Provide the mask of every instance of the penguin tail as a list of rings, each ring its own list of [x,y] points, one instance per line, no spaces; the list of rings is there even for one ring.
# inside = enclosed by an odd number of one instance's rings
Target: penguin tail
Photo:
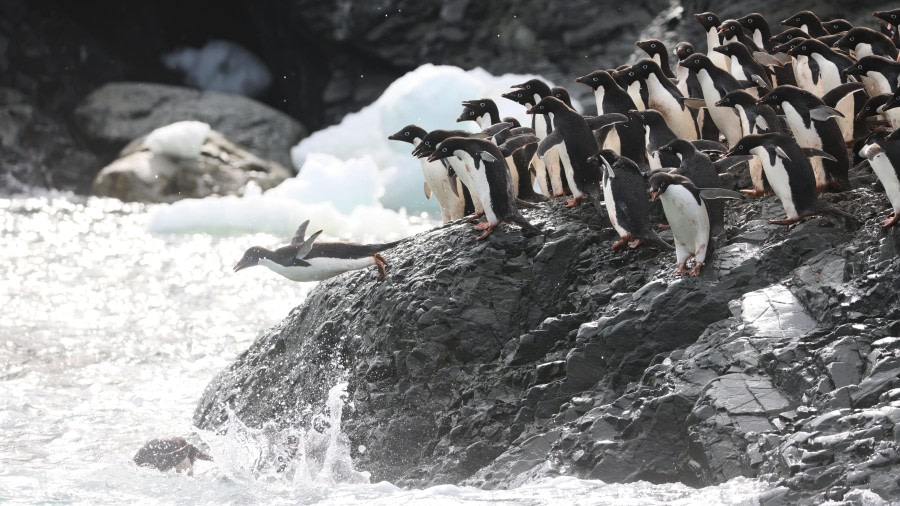
[[[512,222],[520,226],[523,230],[535,235],[542,235],[543,231],[539,228],[527,221],[520,213],[515,213],[509,217],[508,221]]]
[[[820,201],[816,207],[810,214],[823,214],[845,219],[852,224],[852,226],[857,227],[861,225],[862,221],[856,216],[850,213],[844,211],[830,204]]]
[[[651,233],[647,239],[648,241],[658,246],[663,249],[671,251],[675,249],[673,245],[670,244],[661,238],[655,231],[651,231]]]
[[[533,202],[529,202],[529,201],[518,198],[515,199],[516,207],[521,208],[525,208],[536,209],[541,207],[537,205]]]
[[[603,201],[601,197],[601,191],[599,187],[595,187],[588,190],[588,195],[595,208],[602,214],[604,209]]]

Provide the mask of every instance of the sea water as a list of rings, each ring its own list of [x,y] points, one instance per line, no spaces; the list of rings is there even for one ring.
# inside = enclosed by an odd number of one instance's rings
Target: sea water
[[[262,332],[300,304],[315,284],[292,283],[259,266],[235,273],[231,269],[249,245],[277,246],[288,240],[293,228],[274,234],[232,229],[181,216],[195,226],[172,234],[152,228],[174,206],[127,204],[111,199],[87,198],[57,193],[0,198],[0,485],[0,503],[149,504],[497,504],[749,504],[768,485],[741,478],[716,487],[697,490],[682,485],[614,484],[570,478],[543,479],[512,490],[488,491],[450,485],[408,490],[386,483],[370,483],[370,469],[355,469],[340,427],[345,385],[335,384],[317,430],[248,428],[235,419],[216,433],[192,428],[192,413],[205,386]],[[207,446],[215,461],[197,461],[194,477],[136,467],[130,459],[147,439],[182,435]],[[433,226],[428,219],[408,217],[398,231],[379,230],[375,237],[343,237],[348,239],[385,240]]]

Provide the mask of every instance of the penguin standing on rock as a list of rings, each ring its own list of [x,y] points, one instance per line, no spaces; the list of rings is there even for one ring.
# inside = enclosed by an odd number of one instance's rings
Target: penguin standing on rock
[[[893,215],[881,223],[884,228],[892,227],[900,221],[900,140],[894,139],[895,135],[888,137],[874,136],[863,149],[861,154],[867,158],[873,170],[881,182],[892,206]]]
[[[587,160],[591,164],[604,172],[602,182],[605,206],[611,223],[621,238],[611,246],[613,251],[618,250],[626,245],[633,250],[645,242],[652,242],[667,249],[673,248],[660,238],[650,224],[650,205],[647,198],[646,180],[634,162],[618,155],[613,150],[603,150]]]
[[[474,184],[474,190],[478,195],[482,203],[487,221],[476,226],[475,229],[483,232],[476,240],[486,239],[502,222],[512,222],[533,233],[541,234],[541,230],[529,223],[518,211],[509,174],[501,148],[489,141],[470,137],[450,137],[440,143],[429,157],[430,162],[454,156],[463,160]],[[523,140],[538,142],[535,136],[528,136],[517,141],[513,140],[508,142],[516,142],[518,148],[524,144]]]
[[[679,63],[697,74],[698,79],[701,85],[703,100],[712,119],[720,132],[726,137],[726,141],[730,146],[741,137],[741,131],[740,120],[732,109],[715,105],[728,93],[734,90],[743,88],[739,82],[728,72],[714,65],[712,61],[704,55],[695,53]],[[723,53],[713,52],[715,54],[724,57]]]
[[[463,161],[457,158],[450,157],[442,160],[442,164],[446,167],[451,189],[457,188],[457,182],[461,182],[463,187],[463,197],[465,201],[464,215],[473,214],[474,219],[483,215],[483,207],[476,192],[472,189],[474,184],[469,178],[469,174]],[[447,138],[459,136],[464,137],[478,135],[484,138],[488,138],[488,134],[475,134],[462,130],[445,130],[437,129],[428,133],[412,152],[413,156],[426,159],[440,142]]]
[[[696,124],[692,112],[684,103],[684,98],[678,89],[664,74],[660,68],[652,59],[642,59],[630,67],[617,72],[630,76],[635,75],[644,82],[648,93],[647,109],[654,109],[660,112],[673,132],[681,138],[695,140],[699,138]]]
[[[704,189],[697,188],[690,179],[678,174],[667,172],[656,172],[650,178],[651,200],[661,200],[668,223],[674,235],[677,264],[676,275],[683,275],[686,271],[686,264],[693,257],[695,266],[689,271],[689,276],[698,276],[711,246],[709,221],[705,199],[742,198],[741,194],[720,188]]]
[[[680,159],[680,163],[675,172],[686,177],[701,187],[708,188],[718,188],[722,186],[721,180],[712,162],[707,155],[697,150],[693,144],[682,139],[677,139],[659,149],[660,151],[674,153]],[[714,237],[724,232],[724,202],[712,201],[707,206],[709,217],[709,226]]]
[[[611,113],[626,114],[631,110],[636,109],[634,101],[626,91],[620,87],[607,70],[597,70],[585,76],[578,77],[575,81],[586,85],[592,88],[595,97],[598,116]],[[630,146],[640,142],[639,132],[622,124],[617,124],[604,139],[603,147],[613,150],[621,154],[625,146]]]
[[[253,266],[262,265],[290,280],[300,282],[321,281],[352,270],[356,270],[375,265],[379,273],[379,280],[383,280],[387,272],[387,262],[379,253],[394,247],[403,241],[367,245],[341,242],[313,243],[321,233],[321,229],[306,239],[305,235],[309,220],[300,225],[289,245],[272,250],[257,246],[249,248],[234,268],[235,272]]]

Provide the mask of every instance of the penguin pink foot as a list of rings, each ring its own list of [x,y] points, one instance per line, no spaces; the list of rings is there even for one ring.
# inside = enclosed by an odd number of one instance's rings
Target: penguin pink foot
[[[567,199],[566,203],[564,207],[567,208],[572,208],[578,206],[581,202],[581,197],[576,197],[571,199]]]
[[[476,212],[470,216],[466,218],[468,222],[473,222],[484,216],[486,214],[482,211],[480,212]]]
[[[476,230],[482,231],[492,227],[490,223],[488,222],[482,222],[473,227]]]
[[[630,249],[634,249],[640,246],[644,241],[643,239],[636,239],[628,242],[628,246]]]
[[[612,251],[617,251],[623,247],[627,242],[630,238],[631,237],[623,237],[625,238],[621,238],[612,245],[611,248]]]
[[[687,270],[685,265],[683,264],[679,265],[675,271],[676,276],[683,276]]]
[[[485,229],[484,233],[477,237],[476,240],[477,241],[483,240],[493,233],[497,226],[495,225],[491,225]]]
[[[771,224],[780,225],[789,225],[801,221],[801,219],[799,218],[785,218],[787,219],[779,220],[771,220],[767,221]]]
[[[689,276],[694,277],[695,277],[699,276],[701,268],[702,268],[703,264],[698,262],[695,262],[695,266],[688,272]]]
[[[766,192],[762,190],[752,189],[743,189],[739,192],[745,195],[756,197],[760,197],[765,196]]]
[[[378,276],[379,281],[383,281],[385,279],[387,272],[387,263],[383,256],[377,253],[376,252],[373,256],[379,273]]]
[[[891,217],[881,222],[882,227],[884,228],[888,228],[892,227],[897,224],[900,220],[900,213],[896,213]]]

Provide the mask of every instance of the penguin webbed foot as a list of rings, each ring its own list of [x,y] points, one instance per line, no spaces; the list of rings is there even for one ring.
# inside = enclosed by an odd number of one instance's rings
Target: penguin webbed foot
[[[474,230],[482,231],[487,229],[491,227],[492,225],[488,222],[483,222],[473,226]]]
[[[695,266],[689,271],[688,270],[688,275],[692,277],[696,277],[700,275],[700,271],[703,265],[703,264],[699,262],[695,262]]]
[[[888,218],[881,222],[881,226],[884,228],[889,228],[895,226],[900,220],[900,213],[895,213],[893,216]]]
[[[486,214],[482,211],[480,212],[476,212],[469,216],[465,218],[467,222],[474,222]]]
[[[628,246],[630,249],[634,249],[640,246],[644,241],[643,239],[633,239],[635,240],[628,241]]]
[[[798,222],[802,219],[798,217],[799,218],[788,218],[780,220],[769,220],[767,221],[771,224],[778,225],[790,225]]]
[[[678,276],[683,276],[687,270],[685,264],[680,264],[682,265],[678,265],[677,269],[675,270],[675,274]]]
[[[485,239],[493,233],[497,226],[498,225],[489,225],[482,234],[478,236],[475,240],[478,241]]]
[[[378,277],[379,281],[383,281],[386,277],[387,271],[387,263],[385,259],[378,253],[376,253],[372,256],[375,260],[378,271],[379,272]]]
[[[611,250],[613,251],[617,251],[624,247],[632,239],[630,235],[628,236],[622,237],[611,246]]]
[[[567,199],[566,204],[563,206],[566,208],[573,208],[577,206],[581,203],[581,197],[574,197],[576,198]]]
[[[767,192],[765,190],[755,189],[742,189],[738,191],[745,195],[751,196],[754,197],[760,197],[765,196]]]

